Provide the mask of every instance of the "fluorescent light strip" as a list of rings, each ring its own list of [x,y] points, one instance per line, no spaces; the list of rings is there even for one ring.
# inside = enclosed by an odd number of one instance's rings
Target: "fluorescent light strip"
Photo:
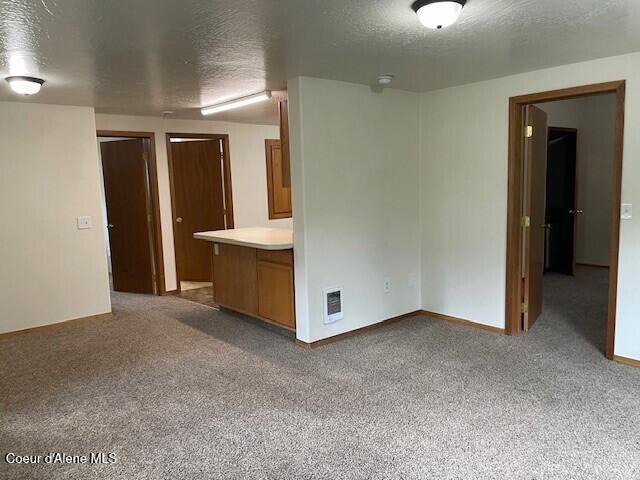
[[[204,115],[209,115],[233,109],[245,106],[267,100],[271,98],[271,91],[266,91],[264,92],[240,98],[215,105],[202,108],[200,112]]]

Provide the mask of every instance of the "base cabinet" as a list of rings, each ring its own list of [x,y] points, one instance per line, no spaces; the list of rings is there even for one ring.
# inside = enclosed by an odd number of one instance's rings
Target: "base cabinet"
[[[257,265],[258,277],[258,310],[260,316],[277,323],[291,328],[295,327],[293,299],[293,272],[291,266],[267,262],[263,261],[259,261]]]
[[[246,247],[224,244],[214,244],[213,269],[214,301],[220,305],[239,312],[251,315],[258,315],[256,266],[257,262],[256,249]]]
[[[223,307],[277,324],[289,329],[295,329],[293,250],[272,251],[219,243],[213,245],[213,286],[215,302]]]

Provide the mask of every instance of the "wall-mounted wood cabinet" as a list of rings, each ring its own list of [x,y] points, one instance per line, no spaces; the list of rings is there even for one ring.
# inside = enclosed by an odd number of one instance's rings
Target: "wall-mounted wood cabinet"
[[[282,171],[283,185],[286,187],[291,187],[290,154],[289,126],[288,107],[288,100],[281,100],[279,103],[280,134],[280,136],[282,151]]]
[[[283,176],[282,153],[281,141],[276,139],[265,140],[266,160],[267,182],[268,201],[269,219],[289,218],[292,216],[291,195],[291,191],[290,187],[285,185]]]

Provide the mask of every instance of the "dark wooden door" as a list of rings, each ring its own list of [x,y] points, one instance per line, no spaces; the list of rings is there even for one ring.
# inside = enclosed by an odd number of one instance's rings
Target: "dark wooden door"
[[[577,130],[549,127],[548,134],[546,208],[546,241],[545,270],[573,276],[575,265],[575,233],[576,187]]]
[[[182,281],[212,281],[211,252],[211,243],[193,239],[194,232],[226,229],[225,220],[221,140],[208,140],[206,141],[186,141],[170,143],[171,147],[174,205],[174,230],[178,279]]]
[[[526,177],[526,187],[525,217],[529,225],[525,225],[525,272],[524,301],[527,307],[523,317],[523,327],[525,331],[529,330],[538,318],[542,310],[543,296],[544,256],[545,222],[546,180],[547,156],[547,116],[545,112],[535,106],[529,105],[526,109],[526,125],[532,129],[532,135],[526,139],[525,147]]]
[[[155,293],[154,271],[150,217],[151,210],[149,191],[145,138],[100,142],[105,191],[109,240],[111,255],[113,286],[115,291],[138,293]]]

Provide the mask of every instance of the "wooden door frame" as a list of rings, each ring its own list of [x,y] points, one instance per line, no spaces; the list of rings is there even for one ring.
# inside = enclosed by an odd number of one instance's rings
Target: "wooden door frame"
[[[521,331],[521,301],[523,289],[521,274],[521,256],[522,252],[521,223],[522,210],[521,210],[523,170],[523,112],[526,105],[542,103],[612,93],[616,96],[615,142],[613,166],[613,195],[610,258],[610,271],[607,332],[605,356],[612,361],[614,354],[614,347],[616,316],[618,267],[620,232],[620,218],[624,128],[625,88],[627,81],[621,80],[511,97],[509,101],[509,139],[508,162],[507,236],[505,319],[505,332],[511,336]]]
[[[149,181],[151,204],[152,238],[152,254],[155,270],[155,283],[157,295],[166,295],[165,277],[160,217],[159,196],[155,142],[155,134],[152,132],[141,132],[109,130],[96,130],[96,137],[119,137],[131,139],[139,138],[148,140],[149,148],[149,156],[146,168]]]
[[[579,168],[579,157],[580,133],[578,128],[568,127],[557,127],[548,125],[548,131],[552,129],[557,131],[570,133],[574,133],[576,137],[575,164],[574,193],[574,209],[578,210],[578,188],[579,184],[578,180]],[[577,217],[574,216],[573,249],[572,276],[575,275],[576,263],[576,255],[577,223]]]
[[[174,223],[176,216],[175,191],[172,150],[171,147],[171,139],[176,138],[198,139],[219,140],[223,141],[223,180],[224,196],[226,211],[225,216],[226,228],[230,229],[234,228],[234,212],[233,207],[232,184],[230,165],[229,134],[181,133],[166,133],[166,142],[168,165],[171,203],[172,217],[172,226],[174,245],[174,252],[177,251],[177,241],[175,232]],[[175,254],[177,292],[181,292],[181,289],[178,264],[178,256]]]

